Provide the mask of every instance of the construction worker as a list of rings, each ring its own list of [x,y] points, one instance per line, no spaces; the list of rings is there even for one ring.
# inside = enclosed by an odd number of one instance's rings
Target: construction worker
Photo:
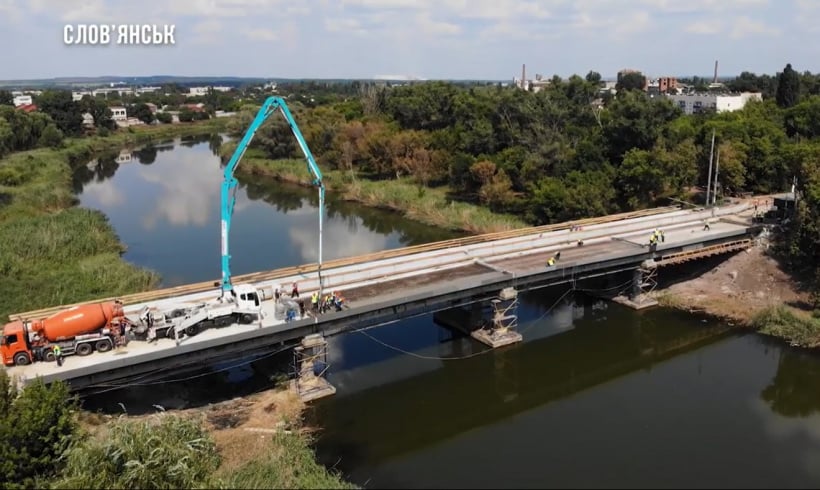
[[[317,313],[319,312],[319,294],[318,292],[314,292],[311,297],[311,300],[312,310]]]
[[[297,298],[299,297],[299,293],[298,286],[297,282],[293,282],[292,286],[291,297],[292,298]]]
[[[704,224],[703,231],[709,231],[710,229],[710,225],[708,221],[709,220],[704,219]]]
[[[665,235],[663,231],[664,230],[660,230],[660,236],[661,242],[665,242]]]
[[[556,262],[555,257],[550,257],[547,261],[546,267],[551,267],[555,266]]]
[[[53,347],[53,353],[58,366],[62,366],[63,364],[63,358],[61,349],[58,344]]]

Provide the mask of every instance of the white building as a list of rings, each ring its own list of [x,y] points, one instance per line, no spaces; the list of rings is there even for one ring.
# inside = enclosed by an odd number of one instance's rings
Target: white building
[[[31,95],[16,95],[18,96],[14,96],[13,101],[15,107],[18,107],[24,105],[29,105],[33,103],[33,100]]]
[[[86,95],[93,97],[93,96],[92,92],[88,91],[73,91],[72,94],[72,100],[76,102],[77,101],[79,101]]]
[[[762,94],[749,92],[737,94],[685,94],[667,95],[668,98],[686,114],[692,114],[699,113],[705,110],[713,110],[717,112],[729,112],[742,109],[750,100],[762,101]]]
[[[209,87],[190,87],[189,90],[188,96],[202,96],[207,95]]]
[[[116,106],[114,107],[110,107],[112,114],[112,120],[117,121],[127,121],[128,118],[126,108],[121,106]]]

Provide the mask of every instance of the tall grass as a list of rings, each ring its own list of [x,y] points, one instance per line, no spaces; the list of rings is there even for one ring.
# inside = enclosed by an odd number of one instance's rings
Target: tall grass
[[[295,488],[351,489],[357,487],[344,481],[337,475],[316,462],[305,435],[281,433],[277,433],[272,438],[269,450],[243,465],[221,479],[221,488],[244,489]]]
[[[784,305],[780,305],[765,309],[756,315],[751,321],[751,325],[763,334],[784,339],[794,345],[811,348],[820,346],[820,320],[800,313]]]
[[[112,423],[107,434],[86,439],[68,452],[65,469],[62,478],[53,484],[53,488],[118,489],[179,489],[210,487],[209,480],[220,459],[216,451],[214,442],[197,421],[171,415],[162,415],[156,418],[137,420],[120,419]]]
[[[483,207],[447,199],[447,188],[422,187],[408,179],[386,180],[375,181],[361,178],[352,178],[349,172],[335,170],[323,173],[325,185],[330,191],[338,192],[342,199],[361,203],[366,206],[380,208],[398,212],[408,219],[443,228],[474,233],[486,233],[510,230],[530,226],[516,216],[495,213]],[[263,158],[257,153],[248,152],[243,160],[243,165],[237,168],[237,172],[252,175],[266,176],[289,182],[304,184],[310,183],[313,179],[302,160],[271,160]],[[230,145],[223,145],[223,156],[230,155],[234,147]]]

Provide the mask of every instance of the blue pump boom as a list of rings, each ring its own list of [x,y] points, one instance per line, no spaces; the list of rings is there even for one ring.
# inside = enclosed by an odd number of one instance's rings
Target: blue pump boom
[[[235,191],[238,183],[234,175],[236,169],[257,131],[270,116],[278,110],[284,116],[300,147],[306,159],[308,169],[313,177],[312,185],[317,186],[319,194],[319,231],[318,266],[320,294],[322,281],[321,273],[322,259],[322,238],[323,218],[325,207],[325,190],[322,174],[291,112],[282,97],[269,97],[265,101],[238,145],[225,168],[221,194],[221,249],[222,259],[221,263],[222,273],[221,287],[223,296],[234,289],[231,282],[229,243],[229,236],[233,211],[235,203]]]

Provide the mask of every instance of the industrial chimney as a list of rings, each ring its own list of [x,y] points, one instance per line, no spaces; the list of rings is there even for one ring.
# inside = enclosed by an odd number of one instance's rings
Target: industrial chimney
[[[522,73],[521,84],[521,88],[526,90],[527,86],[526,81],[526,65],[522,63]]]
[[[718,60],[716,60],[715,63],[714,68],[714,72],[713,83],[717,83],[718,81]]]

